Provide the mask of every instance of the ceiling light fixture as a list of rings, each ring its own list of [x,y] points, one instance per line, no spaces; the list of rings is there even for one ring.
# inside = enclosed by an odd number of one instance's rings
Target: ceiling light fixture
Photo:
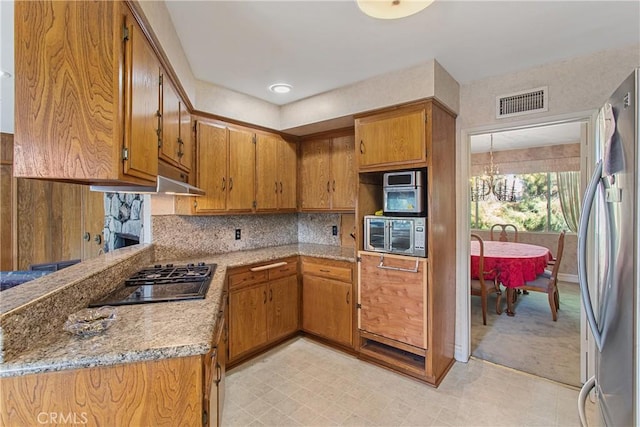
[[[397,19],[406,17],[415,14],[428,7],[435,0],[356,0],[358,5],[362,12],[372,17],[380,19]]]
[[[269,90],[275,93],[282,94],[288,93],[292,90],[292,86],[284,83],[277,83],[270,86],[269,85]]]

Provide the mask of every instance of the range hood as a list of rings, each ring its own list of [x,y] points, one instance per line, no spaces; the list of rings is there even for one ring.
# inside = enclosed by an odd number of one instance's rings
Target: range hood
[[[91,191],[102,192],[135,193],[170,194],[171,195],[200,196],[205,195],[205,192],[199,188],[186,183],[161,176],[157,176],[157,181],[155,186],[148,186],[126,185],[125,186],[109,185],[104,186],[98,185],[89,186]]]

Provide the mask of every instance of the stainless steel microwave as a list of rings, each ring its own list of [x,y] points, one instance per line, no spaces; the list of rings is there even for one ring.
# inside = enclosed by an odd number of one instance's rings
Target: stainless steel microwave
[[[422,257],[426,257],[426,217],[393,217],[369,215],[364,217],[364,246],[365,250]]]
[[[385,173],[383,177],[383,211],[385,215],[392,216],[422,216],[425,212],[425,207],[424,196],[425,192],[424,183],[424,173],[421,171],[403,171],[401,172],[395,172]]]

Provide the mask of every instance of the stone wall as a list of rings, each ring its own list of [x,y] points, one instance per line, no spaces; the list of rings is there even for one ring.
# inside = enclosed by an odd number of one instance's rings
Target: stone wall
[[[124,193],[106,193],[104,201],[105,205],[104,246],[104,251],[108,252],[118,247],[116,233],[123,233],[141,238],[143,231],[143,211],[144,207],[142,195],[138,194]]]

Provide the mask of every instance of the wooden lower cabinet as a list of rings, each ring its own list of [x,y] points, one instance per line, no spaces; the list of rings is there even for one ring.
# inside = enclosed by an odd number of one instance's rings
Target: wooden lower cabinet
[[[302,263],[303,280],[302,291],[302,327],[304,331],[350,347],[353,347],[353,299],[352,268],[351,263],[314,258],[303,258]]]
[[[205,356],[203,361],[204,375],[204,410],[202,423],[203,427],[212,427],[221,426],[224,397],[226,365],[226,358],[228,338],[228,331],[224,313],[225,301],[218,315],[219,326],[215,335],[213,345],[211,351]]]
[[[202,356],[191,356],[153,361],[34,374],[0,379],[2,402],[0,409],[0,424],[4,426],[67,425],[108,426],[143,425],[164,426],[187,425],[191,426],[202,425],[203,417],[203,369]]]
[[[434,302],[450,297],[450,290],[444,286],[454,287],[456,282],[434,284],[429,281],[432,267],[428,259],[424,258],[358,251],[358,303],[359,357],[414,377],[437,386],[453,364],[454,337],[449,328],[453,325],[455,312],[440,306]]]
[[[229,273],[228,279],[229,287],[229,360],[233,361],[282,338],[295,333],[299,328],[299,291],[297,271],[297,257],[284,259],[235,269]]]
[[[364,253],[360,252],[359,277],[359,330],[381,336],[420,349],[427,349],[427,306],[426,302],[427,282],[427,260],[422,258]]]

